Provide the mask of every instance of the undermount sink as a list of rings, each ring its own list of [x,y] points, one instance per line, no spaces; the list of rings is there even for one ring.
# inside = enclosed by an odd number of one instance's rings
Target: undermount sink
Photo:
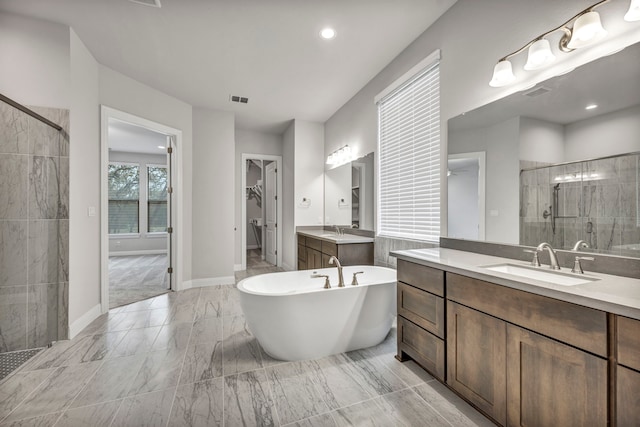
[[[566,286],[573,286],[592,282],[600,279],[594,277],[571,274],[553,270],[545,269],[545,267],[530,267],[506,263],[481,267],[488,270],[541,281]]]

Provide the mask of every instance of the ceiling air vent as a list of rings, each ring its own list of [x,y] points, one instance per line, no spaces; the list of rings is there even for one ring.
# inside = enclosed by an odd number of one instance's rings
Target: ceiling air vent
[[[233,102],[241,103],[246,104],[248,103],[248,98],[239,96],[230,95],[230,101]]]
[[[544,94],[551,91],[551,89],[544,87],[540,87],[532,90],[528,92],[525,92],[523,95],[531,97],[536,97]]]
[[[159,8],[161,8],[161,5],[160,0],[128,0],[131,2],[148,6]]]

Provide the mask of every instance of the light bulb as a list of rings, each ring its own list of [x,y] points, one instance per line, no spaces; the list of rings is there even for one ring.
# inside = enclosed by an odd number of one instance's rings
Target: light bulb
[[[513,73],[512,66],[511,62],[507,60],[501,60],[495,65],[494,70],[493,77],[489,84],[490,86],[495,87],[500,87],[505,86],[513,82],[516,78]]]
[[[603,27],[598,12],[591,11],[582,15],[576,19],[570,41],[567,45],[568,48],[573,49],[584,47],[596,43],[607,35],[607,31]]]
[[[549,41],[546,39],[539,39],[530,46],[528,50],[528,58],[524,68],[526,70],[534,70],[542,68],[555,60],[555,57],[552,52]]]

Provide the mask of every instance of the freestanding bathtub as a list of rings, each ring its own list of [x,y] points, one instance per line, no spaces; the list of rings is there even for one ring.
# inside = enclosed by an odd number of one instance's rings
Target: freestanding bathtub
[[[345,287],[339,289],[337,268],[332,268],[274,273],[250,277],[239,282],[237,286],[240,293],[240,303],[249,328],[267,353],[274,358],[287,361],[312,359],[377,345],[384,339],[390,330],[396,311],[396,270],[373,266],[350,266],[343,268]],[[311,278],[316,274],[329,275],[332,289],[324,289],[325,278]],[[351,286],[353,272],[364,272],[358,275],[359,286]]]

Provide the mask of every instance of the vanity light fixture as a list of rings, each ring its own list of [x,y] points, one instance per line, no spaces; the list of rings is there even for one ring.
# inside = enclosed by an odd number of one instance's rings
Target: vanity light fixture
[[[594,9],[612,0],[601,0],[580,12],[561,25],[548,31],[533,39],[517,50],[501,58],[495,66],[492,78],[489,85],[493,87],[502,87],[508,85],[516,80],[510,59],[527,49],[528,55],[524,69],[527,71],[538,70],[548,65],[556,59],[549,42],[546,37],[557,31],[564,32],[559,44],[559,50],[566,53],[594,44],[606,37],[607,32],[602,25],[599,14]],[[640,0],[631,0],[630,8],[624,18],[627,22],[640,20]]]
[[[354,155],[351,149],[348,145],[346,145],[331,153],[327,158],[326,163],[334,167],[337,167],[350,162],[354,159]]]
[[[624,19],[629,22],[635,21],[639,21],[640,19],[640,0],[631,0],[631,3],[628,12],[625,14]]]

